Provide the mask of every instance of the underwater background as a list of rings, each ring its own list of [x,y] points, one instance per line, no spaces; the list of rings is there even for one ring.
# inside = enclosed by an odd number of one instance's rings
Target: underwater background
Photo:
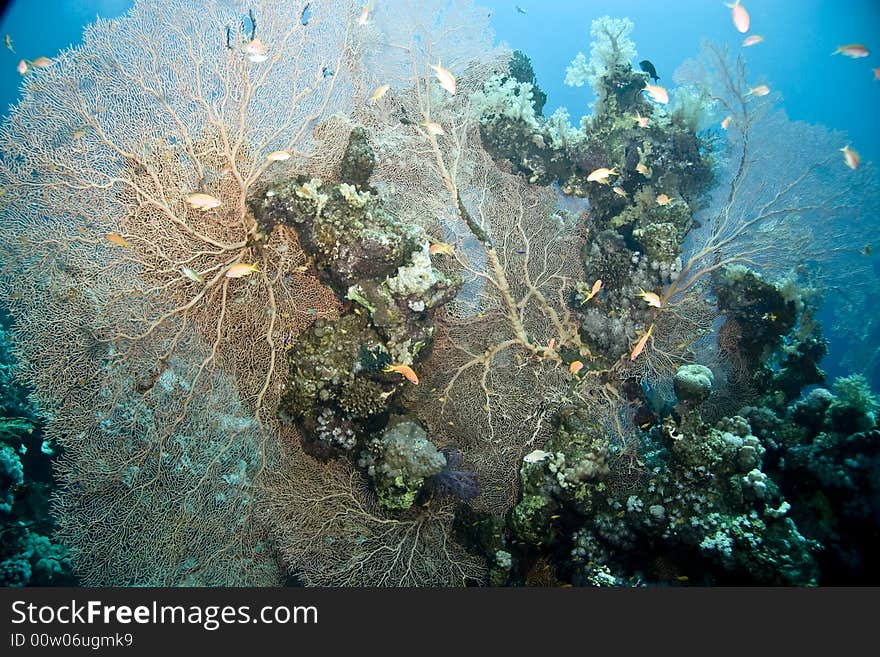
[[[876,161],[880,154],[880,5],[872,0],[749,1],[750,29],[764,40],[746,48],[729,10],[716,0],[639,1],[403,2],[399,17],[376,1],[367,24],[426,48],[420,11],[454,25],[435,50],[443,53],[415,105],[394,95],[407,80],[394,55],[372,53],[343,73],[333,23],[357,26],[361,3],[284,2],[265,29],[326,29],[328,48],[302,51],[329,60],[319,76],[361,91],[364,108],[335,91],[308,107],[308,125],[336,102],[348,118],[316,128],[323,153],[314,164],[279,142],[273,98],[256,95],[254,129],[291,173],[288,180],[255,165],[246,206],[256,222],[248,237],[280,253],[272,296],[297,291],[308,300],[277,334],[281,350],[223,353],[223,367],[208,366],[217,311],[183,320],[208,337],[200,345],[178,327],[141,352],[125,342],[159,317],[131,261],[111,270],[91,240],[92,226],[35,230],[20,208],[0,240],[3,315],[0,581],[8,585],[260,585],[578,585],[877,584],[880,573],[871,556],[880,545],[880,440],[873,391],[880,390],[880,318],[873,302],[880,273]],[[124,16],[133,1],[12,1],[0,25],[11,41],[0,55],[0,104],[5,112],[26,92],[32,100],[4,133],[4,196],[40,162],[44,126],[67,126],[68,137],[47,137],[50,149],[81,143],[98,179],[108,174],[86,131],[57,102],[41,116],[38,88],[22,91],[22,79],[44,75],[34,60],[80,42],[87,23]],[[241,25],[199,17],[201,2],[178,1],[141,18],[155,50],[157,86],[192,92],[213,45],[194,55],[186,39],[241,50],[262,33],[267,4],[217,2],[218,15],[241,17]],[[38,273],[47,266],[78,278],[116,272],[91,293],[131,305],[116,321],[120,340],[102,358],[71,329],[57,328],[60,348],[50,347],[52,331],[14,328],[104,306],[66,297],[59,316],[21,298],[57,298]],[[470,109],[444,106],[443,119],[416,127],[411,117],[445,101],[444,64],[479,112],[481,148],[436,146]],[[713,269],[690,290],[680,257],[723,215],[762,217],[731,262],[721,234],[691,270]],[[400,154],[422,152],[399,134],[401,125],[428,140],[438,162],[467,161],[454,197],[461,221],[412,219],[414,215],[450,216],[450,206],[416,198],[449,193],[454,184],[417,187],[435,168]],[[262,287],[235,299],[222,282],[223,339],[234,345],[257,344]],[[193,284],[203,285],[212,271],[180,237],[145,231]],[[122,141],[147,142],[124,126],[150,120],[110,77],[106,97]],[[735,90],[742,96],[743,119],[754,111],[755,170],[738,176],[735,153],[740,141]],[[479,46],[490,28],[497,43],[526,54],[505,75]],[[496,215],[538,214],[559,224],[492,223],[481,188],[498,190]],[[147,375],[137,370],[171,342],[197,355]],[[227,168],[205,155],[197,192],[223,188]],[[505,307],[505,286],[514,294],[522,326],[475,322]],[[642,95],[642,60],[650,60],[672,104]],[[101,65],[85,58],[95,75],[64,69],[89,97],[100,97]],[[686,105],[684,87],[720,80],[727,65],[729,86]],[[103,22],[86,48],[112,52],[116,30]],[[140,57],[135,29],[124,34],[123,78]],[[654,150],[638,142],[630,118],[650,115]],[[97,195],[70,204],[69,213],[115,211]],[[608,50],[601,27],[608,24],[636,52]],[[188,146],[195,153],[223,151],[212,136],[197,135]],[[577,53],[605,61],[600,73],[577,73]],[[135,352],[116,380],[98,364]],[[134,246],[122,222],[106,238],[123,250]],[[505,329],[519,354],[493,358]],[[865,44],[867,56],[831,55],[843,44]],[[213,211],[211,194],[189,203],[189,212]],[[57,372],[78,372],[53,400]],[[176,167],[152,151],[139,166]],[[488,298],[479,285],[486,272],[501,296]],[[838,151],[849,144],[861,158],[852,168]],[[172,128],[156,142],[183,149]],[[229,223],[211,245],[237,240]],[[741,53],[749,72],[741,81],[732,62]],[[677,321],[658,338],[667,306]],[[397,562],[407,550],[421,565],[401,568]],[[198,115],[185,97],[174,116]],[[14,352],[24,357],[23,375],[13,376]],[[163,272],[160,256],[137,265]],[[152,402],[129,399],[131,383]],[[308,78],[297,70],[283,80],[293,85]],[[24,76],[15,69],[22,59],[33,62]],[[145,177],[135,197],[151,196]],[[532,239],[545,250],[538,266]],[[158,288],[179,293],[159,275]],[[503,254],[493,275],[493,249]],[[24,207],[42,202],[23,193]]]

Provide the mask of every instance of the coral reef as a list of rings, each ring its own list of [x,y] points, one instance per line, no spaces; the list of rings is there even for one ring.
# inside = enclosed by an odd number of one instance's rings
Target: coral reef
[[[880,578],[873,561],[880,515],[878,403],[864,377],[840,377],[826,390],[821,362],[828,349],[817,315],[823,289],[852,290],[836,255],[860,222],[826,221],[855,207],[873,184],[863,171],[857,187],[826,165],[834,135],[790,122],[747,88],[745,62],[710,46],[678,76],[672,99],[637,67],[631,20],[604,16],[592,22],[590,57],[579,52],[565,73],[568,85],[591,85],[597,99],[589,112],[544,114],[546,99],[527,55],[494,47],[486,13],[467,2],[387,0],[363,27],[347,1],[316,3],[307,21],[302,0],[263,3],[252,23],[270,53],[264,63],[247,56],[250,40],[229,3],[141,1],[127,17],[89,27],[84,43],[25,81],[23,96],[0,135],[2,200],[0,290],[13,318],[11,339],[37,408],[12,378],[9,354],[0,349],[0,578],[12,585],[68,583],[75,573],[85,585],[181,585],[280,584],[375,586],[615,586],[713,584],[812,585]],[[174,44],[143,38],[183,23],[189,27]],[[46,498],[56,489],[50,522]]]

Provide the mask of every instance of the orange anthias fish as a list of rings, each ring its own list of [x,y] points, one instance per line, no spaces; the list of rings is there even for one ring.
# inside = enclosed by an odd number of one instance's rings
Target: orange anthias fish
[[[390,84],[382,84],[377,87],[371,97],[370,100],[371,103],[375,103],[385,96],[390,88]]]
[[[131,246],[129,242],[122,236],[116,233],[108,233],[104,236],[108,241],[117,246],[127,248]]]
[[[429,135],[435,136],[444,135],[446,134],[441,125],[435,122],[429,122],[424,124],[423,124],[425,128]]]
[[[450,256],[454,255],[454,247],[448,243],[438,242],[434,242],[429,247],[429,253],[432,255],[442,254],[445,255]]]
[[[647,292],[641,289],[640,290],[640,298],[646,302],[650,306],[658,308],[662,308],[662,303],[660,297],[656,293],[652,292]]]
[[[761,96],[765,96],[770,93],[770,89],[768,85],[764,84],[761,84],[749,89],[747,95]]]
[[[646,84],[644,90],[652,100],[661,104],[669,104],[669,96],[667,90],[663,87],[658,85]]]
[[[720,124],[722,129],[727,130],[733,118],[729,115],[722,120],[721,124]]]
[[[20,75],[24,75],[28,72],[29,68],[27,63],[23,58],[19,63],[16,68]]]
[[[254,63],[258,63],[266,61],[268,57],[266,53],[268,49],[266,45],[262,43],[259,38],[255,38],[246,44],[244,49],[247,56],[248,60]]]
[[[844,161],[848,167],[853,170],[857,169],[861,162],[860,155],[848,145],[847,145],[840,149],[839,150],[843,153]]]
[[[255,264],[249,263],[236,263],[228,268],[225,273],[226,278],[241,278],[249,275],[252,273],[259,271]]]
[[[435,74],[442,87],[452,95],[456,94],[456,80],[450,71],[442,66],[438,61],[438,65],[431,65],[431,67],[435,72]]]
[[[588,295],[584,299],[583,304],[587,302],[593,298],[601,289],[603,284],[601,279],[597,279],[594,283]]]
[[[851,58],[861,58],[866,57],[870,54],[868,50],[863,44],[846,44],[848,45],[839,46],[831,55],[842,54]]]
[[[653,322],[648,330],[637,343],[630,354],[630,360],[633,361],[642,353],[652,333],[654,326]]]
[[[649,124],[649,117],[643,117],[637,112],[634,118],[639,126],[639,127],[643,128],[647,128]]]
[[[208,194],[202,193],[194,193],[186,196],[186,202],[190,207],[204,211],[219,207],[222,205],[221,201],[217,198]]]
[[[291,153],[287,151],[282,150],[270,152],[266,155],[266,159],[270,161],[285,161],[291,157]]]
[[[370,2],[366,2],[363,7],[360,15],[358,19],[358,25],[365,26],[368,22],[368,16],[370,8]]]
[[[874,75],[874,80],[880,80],[880,66],[876,68],[872,69],[872,71]]]
[[[670,204],[671,199],[668,195],[664,194],[659,194],[656,198],[657,204],[663,206]]]
[[[749,47],[760,43],[764,41],[763,37],[759,35],[750,35],[743,40],[742,47]]]
[[[750,18],[748,13],[745,8],[741,5],[740,0],[736,0],[734,4],[725,3],[727,7],[732,9],[732,20],[736,28],[740,33],[744,33],[748,31],[750,26]]]
[[[569,366],[569,370],[570,374],[574,375],[578,373],[584,366],[583,362],[579,360],[574,360],[576,361],[571,362]]]
[[[587,181],[594,182],[601,184],[608,184],[608,177],[612,175],[619,175],[615,167],[611,168],[600,168],[595,170],[588,175]]]
[[[417,375],[413,369],[410,366],[402,364],[398,364],[394,365],[390,365],[383,370],[386,372],[396,372],[402,375],[409,381],[415,385],[419,385],[419,380]]]

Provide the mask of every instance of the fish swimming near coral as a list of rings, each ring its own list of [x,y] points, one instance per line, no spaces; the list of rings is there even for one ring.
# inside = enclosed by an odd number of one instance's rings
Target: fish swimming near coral
[[[866,57],[870,54],[868,50],[863,44],[848,44],[846,45],[838,46],[836,50],[830,54],[832,55],[841,54],[851,58],[861,58]]]
[[[653,101],[662,104],[669,104],[669,98],[668,91],[663,87],[658,85],[646,84],[644,90]]]
[[[186,199],[187,204],[191,207],[203,211],[207,211],[221,206],[222,202],[217,198],[211,195],[204,193],[194,193],[187,196]]]
[[[241,278],[249,275],[252,273],[259,271],[255,264],[249,263],[237,263],[227,268],[225,275],[228,278]]]
[[[650,79],[656,82],[660,79],[653,64],[650,60],[643,60],[638,63],[642,71],[648,73]]]
[[[394,365],[390,365],[382,370],[385,372],[395,372],[404,376],[409,381],[415,385],[419,385],[419,379],[416,373],[410,366],[403,364],[396,364]]]
[[[732,10],[732,20],[737,30],[741,33],[748,32],[750,25],[750,17],[746,9],[741,5],[740,0],[736,0],[734,4],[726,3],[726,6]]]
[[[845,163],[850,169],[854,170],[859,167],[861,160],[859,153],[853,149],[848,144],[839,150],[843,153]]]
[[[121,247],[126,248],[130,247],[130,243],[122,236],[116,233],[107,233],[105,236],[106,239],[113,244]]]
[[[435,72],[436,77],[444,89],[449,92],[450,95],[455,95],[456,91],[456,80],[452,73],[438,62],[438,65],[431,65],[431,67]]]
[[[608,184],[608,177],[612,175],[618,175],[615,167],[611,168],[600,168],[595,170],[588,175],[587,181],[592,182],[596,182],[600,184]]]
[[[523,461],[527,463],[536,463],[548,458],[552,454],[542,450],[538,449],[531,452],[523,457]]]
[[[630,361],[634,361],[643,351],[648,341],[651,336],[654,326],[653,322],[648,330],[639,340],[633,349],[630,354]]]

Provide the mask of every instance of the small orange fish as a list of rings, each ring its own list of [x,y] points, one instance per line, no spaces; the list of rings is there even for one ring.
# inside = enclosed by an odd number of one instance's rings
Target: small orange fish
[[[190,207],[204,211],[219,207],[222,205],[221,201],[217,198],[208,194],[202,193],[194,193],[186,196],[186,202]]]
[[[649,170],[647,166],[643,163],[641,162],[636,165],[636,171],[646,177],[649,175]]]
[[[370,99],[370,103],[375,103],[385,96],[390,88],[390,84],[382,84],[377,87],[374,91]]]
[[[267,46],[258,38],[254,38],[245,45],[244,50],[247,55],[264,55],[267,51]]]
[[[847,145],[840,149],[839,150],[843,153],[844,161],[848,167],[853,170],[857,169],[861,160],[859,154],[848,145]]]
[[[42,56],[30,61],[30,66],[37,68],[46,68],[50,66],[54,63],[52,59]]]
[[[747,95],[762,96],[767,96],[770,92],[770,88],[765,84],[761,84],[752,88],[748,91]]]
[[[639,340],[635,346],[630,354],[630,360],[633,361],[641,354],[645,347],[652,333],[654,326],[653,322],[648,330]]]
[[[872,71],[874,75],[874,80],[880,80],[880,66],[876,68],[872,69]]]
[[[24,59],[22,59],[17,66],[16,69],[21,76],[25,75],[29,69],[28,65]]]
[[[617,173],[616,166],[610,169],[606,168],[600,168],[595,170],[589,174],[586,181],[592,182],[596,182],[600,184],[608,184],[608,177],[612,175],[620,175]]]
[[[425,128],[429,135],[435,136],[444,135],[446,134],[442,127],[439,123],[434,122],[431,122],[423,124]]]
[[[225,273],[226,278],[241,278],[249,275],[252,273],[259,271],[255,264],[249,263],[236,263],[228,268]]]
[[[733,118],[729,115],[722,120],[721,124],[720,124],[722,129],[727,130]]]
[[[656,293],[652,292],[647,292],[641,289],[640,290],[640,298],[646,302],[650,306],[658,308],[662,308],[662,303],[660,297]]]
[[[456,94],[456,79],[449,70],[443,67],[438,61],[438,65],[431,65],[431,67],[435,72],[436,76],[442,87],[452,95]]]
[[[848,45],[839,46],[831,55],[842,54],[851,58],[861,58],[866,57],[870,54],[868,50],[863,44],[846,44]]]
[[[431,255],[444,254],[442,255],[453,256],[454,254],[454,247],[448,243],[438,242],[434,242],[429,247],[429,252]]]
[[[750,26],[750,18],[748,13],[745,8],[741,5],[740,0],[736,0],[734,4],[725,3],[727,7],[732,9],[732,20],[734,25],[739,32],[744,33],[748,31]]]
[[[649,124],[649,117],[643,117],[637,112],[634,118],[639,126],[639,127],[643,128],[647,128]]]
[[[277,151],[272,151],[266,155],[266,159],[270,161],[286,161],[291,157],[291,153],[282,149]]]
[[[625,190],[620,186],[615,186],[611,189],[615,194],[624,198],[626,198],[627,194]]]
[[[107,233],[105,236],[106,239],[113,244],[120,247],[127,248],[131,246],[129,242],[122,236],[116,233]]]
[[[671,200],[669,196],[665,194],[659,194],[656,198],[657,204],[663,206],[670,204]]]
[[[247,56],[248,60],[254,63],[258,63],[266,61],[268,57],[266,53],[268,49],[266,45],[262,43],[259,38],[255,38],[246,44],[244,49]]]
[[[358,25],[365,26],[368,22],[368,16],[370,8],[370,2],[366,2],[363,7],[360,15],[358,19]]]
[[[644,90],[652,100],[661,104],[669,104],[669,96],[667,90],[663,87],[658,85],[646,84]]]
[[[415,385],[419,385],[419,380],[417,375],[413,369],[410,366],[402,364],[395,365],[390,365],[383,370],[386,372],[396,372],[402,375],[409,381]]]
[[[569,370],[570,374],[575,375],[581,370],[584,366],[583,362],[579,360],[576,360],[570,363]]]
[[[742,47],[749,47],[760,43],[764,41],[763,37],[759,35],[750,35],[743,40]]]
[[[556,344],[556,340],[555,338],[551,338],[547,346],[544,351],[544,356],[549,356],[550,354],[554,349]]]
[[[597,279],[594,283],[589,294],[585,298],[583,303],[585,303],[594,297],[602,289],[603,283],[601,279]]]

